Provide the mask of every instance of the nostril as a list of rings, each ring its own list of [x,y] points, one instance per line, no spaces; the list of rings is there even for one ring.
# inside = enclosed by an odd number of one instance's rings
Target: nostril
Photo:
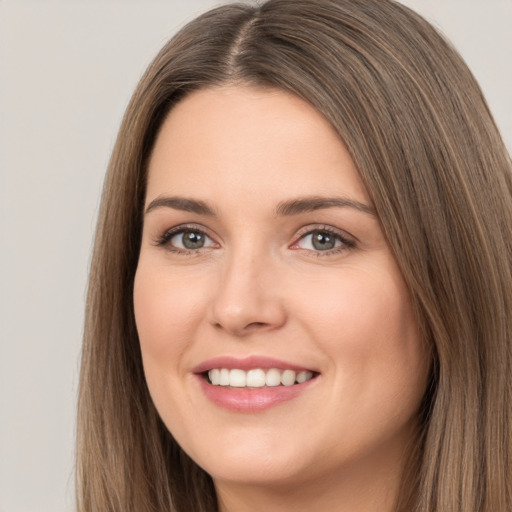
[[[246,326],[246,329],[254,328],[258,329],[259,328],[266,327],[264,326],[268,325],[262,322],[252,322]]]

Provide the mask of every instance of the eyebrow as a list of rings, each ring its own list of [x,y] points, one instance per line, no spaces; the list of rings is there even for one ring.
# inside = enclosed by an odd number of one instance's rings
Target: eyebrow
[[[344,197],[333,197],[312,196],[284,201],[278,204],[275,211],[277,216],[290,216],[322,209],[335,208],[351,208],[370,215],[376,217],[376,213],[373,207],[358,201]]]
[[[323,209],[334,208],[351,208],[370,215],[376,217],[376,213],[373,207],[361,202],[351,199],[343,197],[309,196],[280,202],[275,209],[275,216],[291,216]],[[150,202],[144,213],[146,214],[158,208],[165,207],[212,217],[216,216],[215,210],[204,201],[180,197],[159,197]]]
[[[205,201],[191,199],[180,197],[160,197],[153,200],[147,207],[145,212],[146,214],[158,208],[165,207],[183,211],[195,213],[200,215],[211,216],[216,216],[214,209],[209,206]]]

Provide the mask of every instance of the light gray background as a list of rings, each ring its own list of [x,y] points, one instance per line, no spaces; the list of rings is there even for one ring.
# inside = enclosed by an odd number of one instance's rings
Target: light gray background
[[[73,510],[73,446],[79,358],[87,268],[104,172],[124,109],[140,75],[155,53],[179,26],[218,2],[210,0],[165,1],[121,0],[0,0],[0,296],[0,512],[65,512]],[[512,146],[512,0],[403,0],[441,28],[460,50],[481,84],[510,150]]]

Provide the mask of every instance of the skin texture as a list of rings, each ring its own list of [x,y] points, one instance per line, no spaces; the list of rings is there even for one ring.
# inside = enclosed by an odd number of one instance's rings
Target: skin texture
[[[286,92],[235,86],[197,91],[180,102],[169,114],[159,134],[150,160],[146,208],[156,199],[172,196],[204,201],[216,215],[185,211],[161,205],[152,208],[145,215],[141,253],[135,280],[134,303],[146,379],[155,404],[163,420],[183,449],[214,478],[221,511],[281,510],[392,511],[406,446],[412,442],[417,409],[424,393],[429,368],[427,350],[420,339],[412,309],[409,293],[372,209],[370,198],[347,151],[325,119],[308,104]],[[271,356],[320,373],[297,397],[262,411],[242,412],[223,409],[207,399],[194,368],[206,360],[220,356]],[[366,205],[368,212],[351,206],[322,208],[288,215],[276,215],[276,209],[283,202],[311,196],[343,198]],[[183,225],[207,234],[204,248],[179,252],[183,237],[179,233],[159,244],[167,231]],[[313,229],[332,230],[338,246],[332,251],[317,250],[308,235]]]

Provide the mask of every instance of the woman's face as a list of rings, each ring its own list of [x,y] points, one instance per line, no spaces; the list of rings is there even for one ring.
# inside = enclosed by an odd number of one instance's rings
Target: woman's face
[[[142,243],[134,290],[135,313],[147,383],[160,416],[181,447],[221,485],[231,482],[259,484],[295,483],[323,477],[338,478],[371,472],[393,473],[413,432],[415,415],[426,385],[429,358],[419,336],[406,285],[387,244],[370,199],[351,158],[326,120],[308,104],[285,92],[244,87],[225,87],[194,92],[170,112],[159,134],[150,160]]]

